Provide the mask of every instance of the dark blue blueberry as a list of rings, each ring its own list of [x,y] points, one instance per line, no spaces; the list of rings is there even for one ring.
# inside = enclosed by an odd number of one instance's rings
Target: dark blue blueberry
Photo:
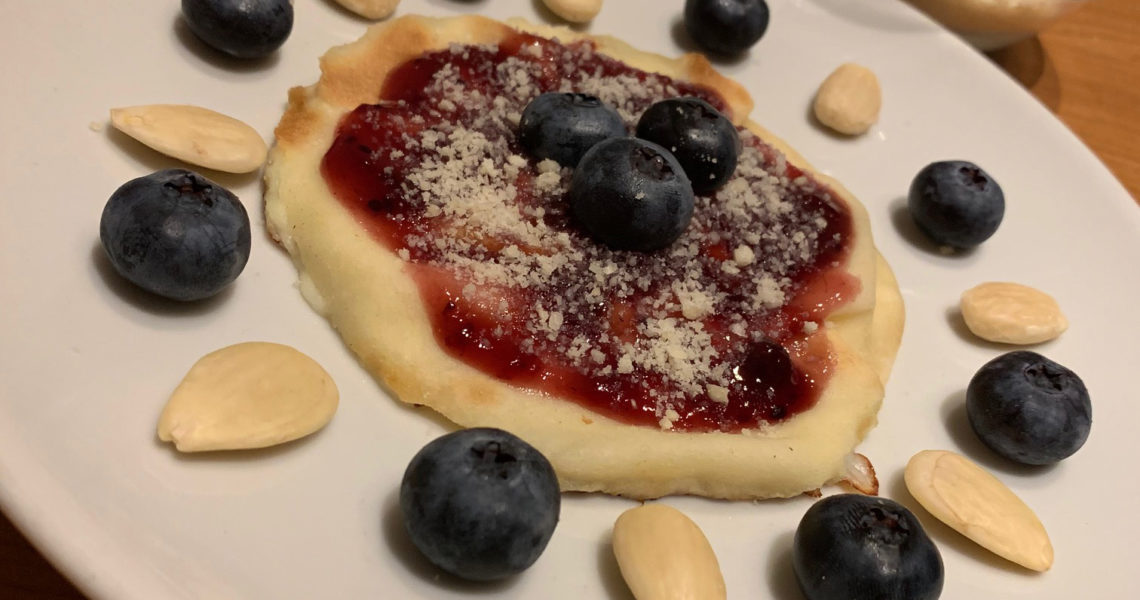
[[[707,50],[720,55],[733,55],[742,53],[755,44],[764,35],[769,23],[769,9],[765,0],[686,0],[684,8],[684,24],[691,38],[698,44]]]
[[[939,552],[914,515],[903,506],[889,499],[853,494],[840,494],[818,501],[806,512],[795,533],[793,549],[793,566],[802,592],[808,600],[934,600],[940,596],[944,580],[943,563]]]
[[[584,154],[597,143],[608,138],[625,136],[627,132],[619,114],[596,97],[584,94],[549,92],[540,95],[528,104],[521,117],[519,127],[519,140],[524,149],[533,157],[540,160],[549,158],[564,166],[573,167],[577,165]]]
[[[984,443],[1000,455],[1020,463],[1032,465],[1052,464],[1070,456],[1082,447],[1090,433],[1092,408],[1088,392],[1082,381],[1073,371],[1034,352],[1014,351],[999,356],[984,365],[972,378],[967,389],[967,413],[973,430]]]
[[[682,234],[693,216],[694,200],[691,184],[682,167],[669,151],[654,143],[636,138],[611,138],[594,146],[582,159],[570,182],[568,196],[571,212],[590,234],[611,248],[621,250],[651,251],[668,246]]]
[[[695,193],[701,194],[713,191],[723,186],[735,171],[741,144],[736,128],[729,120],[712,106],[700,98],[686,97],[666,100],[653,104],[642,115],[637,126],[637,137],[654,142],[670,150],[684,169],[692,184]]]
[[[218,50],[239,58],[257,58],[267,56],[279,48],[289,36],[293,26],[294,12],[291,0],[182,0],[181,5],[182,14],[188,26],[201,40]]]
[[[411,460],[404,474],[400,491],[400,504],[406,528],[413,542],[430,561],[442,569],[464,579],[482,581],[501,579],[525,570],[538,559],[552,536],[560,515],[560,491],[555,473],[547,459],[534,448],[514,435],[498,429],[474,428],[447,434],[429,443]]]
[[[908,206],[911,215],[920,230],[937,243],[957,248],[972,248],[987,240],[996,232],[1003,218],[1005,205],[1003,192],[998,183],[977,165],[966,161],[944,161],[933,163],[921,170],[912,182],[908,197]]]
[[[797,374],[786,348],[773,340],[765,339],[750,343],[742,362],[733,372],[737,385],[753,397],[769,399],[770,412],[774,418],[783,418],[786,408],[780,400],[787,397],[797,382]]]
[[[182,169],[169,169],[131,180],[116,190],[105,205],[100,222],[100,239],[110,261],[119,273],[136,285],[163,297],[183,301],[199,300],[218,293],[241,273],[249,257],[251,238],[250,222],[242,204],[230,191],[196,173]]]

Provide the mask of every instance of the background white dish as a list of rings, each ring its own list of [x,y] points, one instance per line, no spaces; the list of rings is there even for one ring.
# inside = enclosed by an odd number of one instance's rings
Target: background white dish
[[[244,119],[270,139],[289,87],[316,81],[317,59],[328,47],[358,38],[366,24],[326,1],[297,0],[295,32],[277,56],[253,64],[224,60],[203,46],[179,23],[177,2],[0,4],[0,78],[9,87],[0,102],[0,241],[0,500],[9,516],[89,595],[105,599],[448,597],[494,594],[512,598],[628,598],[607,546],[609,526],[631,501],[602,497],[567,496],[558,531],[540,562],[523,576],[505,584],[472,587],[435,574],[404,541],[393,499],[406,461],[443,427],[388,400],[294,288],[294,268],[257,226],[250,264],[233,289],[202,305],[174,306],[149,299],[118,280],[101,256],[97,233],[100,211],[111,191],[130,178],[177,164],[106,128],[109,107],[164,102],[200,104]],[[753,116],[851,189],[869,207],[879,248],[897,270],[908,307],[907,332],[878,426],[861,449],[877,466],[884,494],[915,507],[901,483],[901,468],[914,452],[928,448],[956,449],[989,467],[1035,508],[1052,535],[1058,561],[1051,572],[1035,576],[990,557],[941,525],[927,525],[946,561],[945,599],[1139,597],[1134,558],[1140,523],[1133,505],[1140,492],[1133,431],[1140,418],[1132,377],[1140,332],[1133,305],[1140,296],[1140,210],[1097,160],[1044,109],[982,57],[901,3],[840,0],[772,0],[771,30],[746,60],[719,66],[748,87],[757,101]],[[961,407],[965,385],[978,366],[1008,348],[976,342],[958,325],[953,309],[961,291],[985,280],[1017,280],[1053,293],[1073,323],[1069,332],[1038,350],[1081,374],[1095,402],[1093,434],[1082,452],[1053,469],[1020,469],[996,460],[971,436]],[[321,362],[341,387],[342,407],[327,430],[293,445],[253,453],[183,457],[154,439],[155,421],[168,394],[193,361],[213,349],[247,339],[293,344]],[[755,504],[669,499],[702,525],[720,559],[731,597],[799,598],[788,559],[792,534],[809,498]],[[1007,217],[997,235],[974,253],[946,257],[916,236],[902,201],[913,174],[930,161],[963,157],[983,165],[1007,191]],[[882,122],[857,141],[832,137],[807,119],[811,96],[824,75],[846,59],[869,65],[880,75],[886,96]],[[589,30],[618,35],[640,47],[673,56],[687,47],[678,24],[682,2],[610,0]],[[476,13],[545,19],[539,1],[404,0],[398,13]],[[259,178],[207,173],[239,194],[256,222],[261,220]]]

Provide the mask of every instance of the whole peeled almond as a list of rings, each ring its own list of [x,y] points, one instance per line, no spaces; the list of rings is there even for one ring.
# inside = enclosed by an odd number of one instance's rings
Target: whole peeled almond
[[[256,130],[239,120],[205,108],[188,105],[172,105],[160,104],[111,109],[110,113],[113,126],[120,131],[159,152],[194,165],[230,173],[244,173],[256,170],[264,163],[267,155],[267,145]]]
[[[364,18],[375,20],[385,19],[393,14],[400,0],[336,0],[336,2],[348,10]]]
[[[882,102],[882,92],[877,76],[870,69],[855,63],[845,63],[832,72],[822,83],[817,92],[813,106],[814,114],[821,123],[838,132],[847,135],[860,135],[869,130],[878,120]]]
[[[685,600],[690,599],[717,600],[726,598],[726,587],[717,559],[706,537],[697,525],[680,511],[663,504],[654,503],[627,510],[616,520],[613,530],[613,549],[623,577],[636,600]]]
[[[590,21],[600,12],[602,4],[602,0],[543,0],[548,9],[564,20],[575,23],[585,23]]]
[[[1050,295],[1031,287],[1015,283],[1003,282],[987,282],[970,289],[963,293],[960,300],[960,308],[964,321],[972,333],[985,340],[1010,344],[1035,344],[1056,338],[1068,328],[1068,322],[1057,303]]]
[[[958,532],[999,556],[1035,571],[1047,571],[1053,564],[1054,554],[1050,539],[1044,527],[1033,511],[1001,481],[968,459],[952,452],[927,450],[920,452],[910,459],[904,471],[905,484],[912,495],[928,512]]]
[[[261,448],[295,440],[319,430],[330,421],[338,405],[338,390],[328,373],[311,358],[289,346],[264,342],[247,342],[223,348],[206,355],[195,363],[172,394],[159,419],[158,436],[162,441],[173,441],[178,450],[184,452]]]

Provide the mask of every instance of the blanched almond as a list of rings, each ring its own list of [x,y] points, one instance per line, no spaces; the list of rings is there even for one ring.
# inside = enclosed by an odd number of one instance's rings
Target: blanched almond
[[[664,504],[652,503],[628,510],[617,518],[613,531],[613,550],[623,576],[636,600],[716,600],[726,598],[726,588],[717,559],[707,539],[697,525],[680,511]]]
[[[112,124],[117,129],[146,145],[164,154],[192,164],[215,170],[233,173],[244,173],[258,169],[265,161],[268,147],[256,130],[239,120],[205,108],[187,105],[144,105],[110,110]]]
[[[877,77],[869,68],[853,63],[845,63],[832,72],[822,83],[817,93],[814,103],[814,113],[821,123],[840,133],[848,135],[858,135],[866,132],[878,119],[882,102],[881,88]]]
[[[365,18],[376,20],[384,19],[392,15],[400,1],[398,0],[336,0],[341,6],[354,13]]]
[[[188,452],[265,447],[301,438],[318,430],[329,422],[338,405],[338,391],[329,374],[311,358],[289,346],[263,342],[249,342],[226,347],[206,355],[194,364],[170,398],[159,420],[158,435],[162,441],[173,441],[179,451]]]
[[[600,12],[602,4],[602,0],[543,0],[545,5],[554,13],[561,18],[574,23],[585,23],[590,21]]]
[[[1002,557],[1035,571],[1046,571],[1053,565],[1054,551],[1045,528],[1032,510],[998,479],[966,458],[952,452],[927,450],[916,454],[909,462],[903,474],[906,486],[915,499],[934,516],[976,543]]]
[[[960,304],[960,309],[967,327],[978,337],[990,341],[1012,344],[1034,344],[1054,339],[1067,329],[1068,322],[1056,301],[1049,295],[1029,286],[1006,282],[986,282],[962,293]]]

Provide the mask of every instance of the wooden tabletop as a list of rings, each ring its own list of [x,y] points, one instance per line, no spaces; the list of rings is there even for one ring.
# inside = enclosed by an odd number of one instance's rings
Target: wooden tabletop
[[[1088,145],[1126,187],[1134,199],[1140,202],[1140,32],[1140,3],[1135,0],[1093,0],[1069,15],[1036,38],[1029,39],[991,54],[992,59],[1026,87]]]
[[[1022,83],[1088,144],[1124,184],[1134,198],[1140,203],[1140,35],[1140,3],[1135,0],[1094,0],[1038,36],[992,54],[991,58]],[[11,600],[84,600],[83,596],[66,580],[30,545],[4,516],[0,514],[0,598]]]

